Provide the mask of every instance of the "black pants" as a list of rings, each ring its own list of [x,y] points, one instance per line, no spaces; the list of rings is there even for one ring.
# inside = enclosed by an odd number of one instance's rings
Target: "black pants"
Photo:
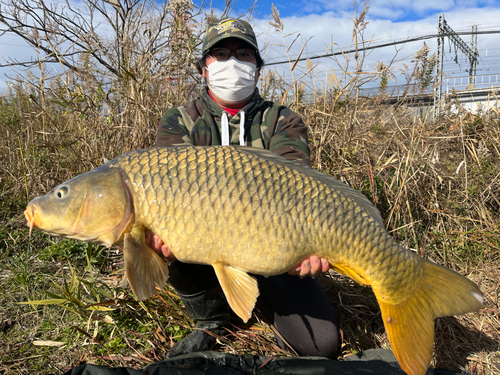
[[[258,281],[260,294],[256,305],[266,317],[277,329],[280,334],[300,356],[319,356],[336,359],[340,351],[340,339],[338,323],[335,315],[335,311],[328,297],[322,288],[318,280],[307,277],[302,279],[288,274],[283,274],[266,278],[259,275],[254,275]],[[212,266],[190,264],[176,261],[169,266],[170,275],[169,280],[172,286],[180,293],[186,295],[194,294],[217,286],[219,283]],[[281,340],[277,337],[280,347],[287,349]]]

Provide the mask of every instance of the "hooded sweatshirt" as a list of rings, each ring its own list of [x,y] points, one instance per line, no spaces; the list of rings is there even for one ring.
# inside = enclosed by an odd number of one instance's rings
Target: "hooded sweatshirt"
[[[169,109],[162,117],[159,124],[157,133],[156,146],[196,145],[201,146],[228,145],[240,145],[268,149],[290,160],[295,160],[310,167],[310,150],[308,146],[308,140],[307,127],[303,122],[300,116],[284,106],[262,99],[257,88],[252,98],[234,117],[213,101],[208,93],[208,88],[204,88],[198,98],[185,105]]]

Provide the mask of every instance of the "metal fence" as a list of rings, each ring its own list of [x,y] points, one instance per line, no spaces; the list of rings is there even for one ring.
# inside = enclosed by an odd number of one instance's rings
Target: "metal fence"
[[[442,93],[448,93],[453,89],[458,91],[471,90],[484,90],[492,87],[496,88],[500,87],[500,74],[491,74],[487,75],[481,75],[475,76],[475,85],[470,84],[471,80],[470,76],[454,77],[445,77],[443,80]],[[409,85],[405,84],[403,85],[392,85],[385,88],[384,93],[393,98],[397,98],[398,99],[404,95],[409,96],[417,94],[422,95],[428,95],[433,94],[433,85],[423,88],[419,87],[418,84]],[[360,87],[360,96],[371,97],[375,96],[381,92],[380,87]]]
[[[456,90],[479,89],[485,89],[500,85],[500,74],[480,75],[476,76],[471,80],[470,76],[461,77],[457,77],[445,78],[443,81],[443,92],[448,92],[455,88]],[[474,80],[475,78],[475,83],[473,86],[470,82]]]

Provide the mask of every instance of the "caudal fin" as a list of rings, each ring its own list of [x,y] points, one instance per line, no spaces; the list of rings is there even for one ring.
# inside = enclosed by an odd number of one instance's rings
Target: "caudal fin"
[[[423,278],[419,285],[405,301],[397,304],[386,303],[379,300],[384,323],[392,349],[403,370],[409,374],[416,375],[425,374],[432,358],[434,339],[434,319],[438,317],[462,314],[481,309],[483,300],[482,294],[477,285],[461,275],[448,269],[422,259],[424,270]]]

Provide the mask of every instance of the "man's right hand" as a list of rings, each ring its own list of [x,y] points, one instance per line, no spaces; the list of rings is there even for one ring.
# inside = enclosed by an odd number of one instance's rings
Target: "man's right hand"
[[[316,255],[312,255],[311,257],[305,259],[295,267],[291,270],[287,272],[291,275],[297,275],[301,277],[312,276],[310,277],[315,277],[322,273],[326,273],[330,268],[328,260],[325,258],[320,258]]]
[[[165,245],[160,236],[157,235],[146,229],[145,235],[145,239],[147,247],[148,246],[156,252],[161,256],[165,257],[169,262],[175,261],[176,259],[174,255],[166,245]]]

